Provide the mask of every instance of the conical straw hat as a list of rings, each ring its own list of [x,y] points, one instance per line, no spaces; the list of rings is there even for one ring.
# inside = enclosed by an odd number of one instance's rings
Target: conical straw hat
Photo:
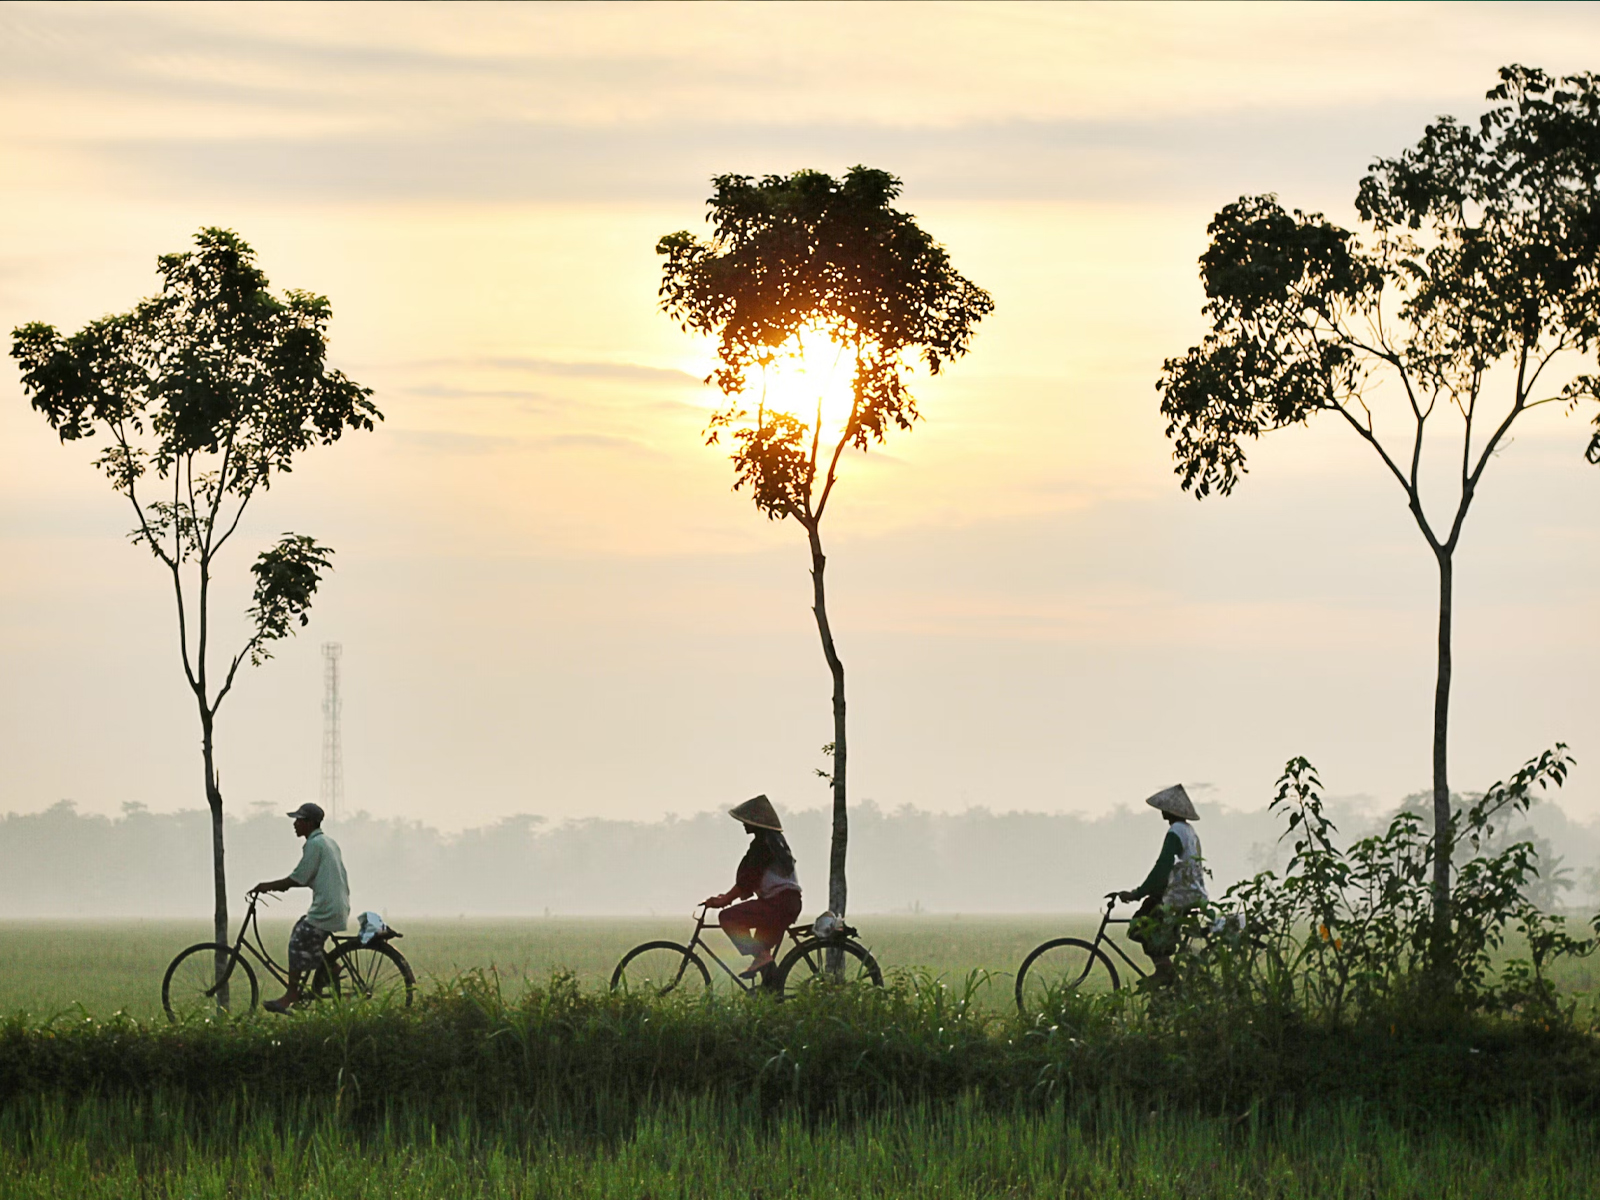
[[[765,794],[756,796],[729,810],[731,816],[746,824],[771,830],[782,831],[781,823],[773,806]]]
[[[1171,814],[1187,821],[1198,821],[1199,817],[1192,802],[1181,784],[1176,784],[1152,795],[1145,801],[1148,805],[1160,811]]]

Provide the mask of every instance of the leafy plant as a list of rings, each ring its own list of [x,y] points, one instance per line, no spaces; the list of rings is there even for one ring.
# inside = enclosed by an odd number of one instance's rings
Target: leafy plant
[[[1541,791],[1563,784],[1572,761],[1562,743],[1526,763],[1466,807],[1452,810],[1449,843],[1471,849],[1471,856],[1458,864],[1447,956],[1441,963],[1432,906],[1432,883],[1439,840],[1429,833],[1420,814],[1402,809],[1383,831],[1342,848],[1320,795],[1321,781],[1306,758],[1289,760],[1270,807],[1287,818],[1284,836],[1294,851],[1282,875],[1267,870],[1230,888],[1219,903],[1191,915],[1188,933],[1202,947],[1185,965],[1189,987],[1297,1010],[1325,1020],[1389,1013],[1402,1004],[1438,1000],[1441,969],[1452,986],[1451,1002],[1472,1010],[1513,1011],[1543,1019],[1559,1014],[1560,1002],[1546,972],[1558,957],[1592,953],[1598,939],[1572,935],[1565,917],[1544,912],[1528,897],[1539,872],[1538,851],[1531,841],[1519,840],[1487,852],[1499,827],[1516,814],[1526,813]],[[1527,955],[1499,962],[1512,934],[1519,934]]]

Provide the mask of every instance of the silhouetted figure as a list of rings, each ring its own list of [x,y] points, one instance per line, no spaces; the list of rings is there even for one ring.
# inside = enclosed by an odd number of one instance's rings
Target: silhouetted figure
[[[730,815],[741,822],[753,839],[738,868],[733,889],[706,899],[705,906],[724,909],[718,922],[740,954],[754,956],[754,962],[740,975],[748,979],[771,971],[776,948],[785,932],[798,918],[802,905],[802,894],[793,857],[774,807],[765,795],[759,795],[730,810]],[[727,907],[732,901],[749,896],[756,898]]]

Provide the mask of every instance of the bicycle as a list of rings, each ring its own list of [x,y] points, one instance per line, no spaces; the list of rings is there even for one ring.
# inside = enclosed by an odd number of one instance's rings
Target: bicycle
[[[794,944],[766,978],[748,983],[720,958],[702,936],[704,930],[721,928],[716,921],[706,921],[708,906],[701,903],[696,912],[694,933],[687,945],[665,940],[649,941],[631,949],[619,962],[611,978],[610,989],[663,996],[678,990],[704,992],[711,988],[711,974],[696,951],[703,951],[742,990],[750,994],[765,990],[785,999],[828,977],[826,961],[831,951],[839,953],[846,961],[839,978],[846,982],[868,982],[882,988],[883,974],[873,955],[857,940],[858,930],[840,923],[835,931],[818,934],[815,926],[795,925],[784,931]]]
[[[267,973],[287,989],[289,973],[272,958],[259,931],[257,907],[262,894],[247,894],[248,906],[233,946],[212,942],[200,943],[183,950],[170,964],[162,981],[162,1003],[170,1021],[177,1023],[187,1017],[232,1012],[235,985],[248,993],[247,1013],[257,1008],[261,996],[257,977],[244,952],[255,958]],[[309,983],[312,999],[337,998],[367,999],[403,995],[403,1005],[411,1005],[416,981],[410,965],[390,941],[403,935],[387,928],[365,942],[358,937],[331,934],[333,948],[325,952]]]
[[[1102,921],[1093,942],[1067,936],[1046,941],[1030,952],[1017,972],[1015,994],[1019,1012],[1026,1015],[1030,1008],[1039,1009],[1052,997],[1068,991],[1117,991],[1123,982],[1105,948],[1109,948],[1142,980],[1153,976],[1106,934],[1109,926],[1130,924],[1134,918],[1114,918],[1110,915],[1119,901],[1119,893],[1110,893]],[[1233,946],[1245,946],[1266,957],[1270,970],[1282,973],[1283,960],[1274,947],[1248,934],[1237,916],[1218,919],[1209,929],[1202,929],[1197,935],[1202,942],[1212,945],[1219,936]],[[1097,980],[1101,973],[1109,983],[1109,990]]]
[[[1066,991],[1099,991],[1108,989],[1097,984],[1095,967],[1102,967],[1112,992],[1123,986],[1116,967],[1102,946],[1114,951],[1141,980],[1151,975],[1105,933],[1109,925],[1129,925],[1133,918],[1114,918],[1110,915],[1119,901],[1116,892],[1107,896],[1108,904],[1093,942],[1073,937],[1062,937],[1043,942],[1025,958],[1016,975],[1015,995],[1019,1012],[1025,1015],[1030,1006],[1037,1010],[1046,999]]]

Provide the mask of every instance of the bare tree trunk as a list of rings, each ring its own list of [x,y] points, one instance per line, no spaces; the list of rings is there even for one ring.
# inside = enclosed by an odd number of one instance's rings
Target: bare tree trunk
[[[835,646],[826,610],[824,571],[826,563],[817,526],[813,523],[806,528],[811,552],[814,595],[814,612],[825,657],[832,676],[832,706],[834,729],[832,765],[833,818],[829,868],[829,909],[842,917],[846,912],[847,896],[846,860],[848,840],[847,775],[848,759],[844,668]]]
[[[1442,966],[1446,960],[1451,929],[1451,873],[1452,841],[1451,798],[1448,780],[1448,721],[1452,666],[1451,641],[1453,572],[1452,549],[1445,546],[1436,551],[1440,579],[1436,685],[1433,727],[1432,767],[1435,856],[1433,883],[1433,956],[1436,965]]]
[[[224,851],[224,829],[222,797],[214,761],[213,724],[209,715],[203,715],[202,720],[205,785],[212,826],[214,890],[214,942],[224,945],[229,944],[229,920]],[[216,978],[220,981],[228,963],[227,956],[219,954],[216,961]],[[225,1009],[229,1002],[228,989],[225,984],[217,993],[217,1004]]]

